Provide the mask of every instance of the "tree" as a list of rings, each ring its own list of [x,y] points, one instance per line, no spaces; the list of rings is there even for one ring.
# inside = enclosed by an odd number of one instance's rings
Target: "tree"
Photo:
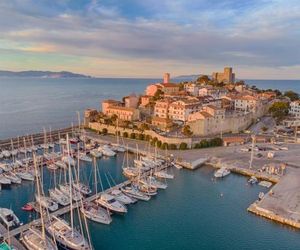
[[[135,133],[131,133],[130,136],[131,139],[136,139],[136,134]]]
[[[152,101],[156,101],[160,99],[161,99],[164,93],[161,89],[158,89],[154,95],[152,99],[154,100]]]
[[[289,97],[291,101],[299,100],[299,94],[293,91],[289,90],[290,91],[286,91],[284,94],[284,96],[288,97],[288,99]]]
[[[145,138],[146,141],[148,141],[152,138],[151,137],[150,135],[146,135]]]
[[[269,113],[271,113],[273,117],[277,119],[277,121],[279,121],[283,119],[284,117],[288,115],[289,111],[289,104],[286,102],[276,102],[272,104],[272,105],[269,109]]]
[[[163,149],[164,150],[169,148],[169,147],[168,143],[163,143],[161,147],[161,149]]]
[[[185,125],[182,130],[182,132],[185,136],[189,137],[193,135],[193,133],[190,129],[190,126],[189,125]]]
[[[128,138],[128,132],[124,132],[123,135],[123,137]]]
[[[149,125],[146,123],[142,123],[140,127],[140,128],[142,131],[149,130]]]
[[[186,150],[188,147],[187,143],[182,142],[179,147],[180,150]]]
[[[138,134],[138,139],[140,140],[144,140],[144,134]]]
[[[210,146],[212,147],[221,146],[223,145],[223,140],[220,138],[214,138],[210,140],[209,145]]]
[[[203,75],[199,77],[198,77],[196,81],[197,82],[203,84],[208,84],[208,83],[210,80],[208,76],[207,75]]]
[[[102,131],[102,132],[105,136],[108,132],[107,128],[103,128]]]
[[[269,129],[265,126],[264,126],[260,129],[264,132],[265,132]]]
[[[202,139],[204,140],[201,140],[200,144],[200,148],[204,148],[209,147],[209,143],[206,139]]]
[[[159,139],[156,144],[156,145],[159,149],[162,145],[162,143]]]

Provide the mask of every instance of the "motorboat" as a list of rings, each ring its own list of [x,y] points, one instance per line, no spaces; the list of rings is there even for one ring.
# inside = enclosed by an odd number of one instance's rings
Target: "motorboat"
[[[18,171],[17,170],[16,175],[22,179],[23,180],[30,181],[34,181],[34,175],[29,172],[25,171],[24,171],[20,170],[22,171]]]
[[[69,184],[65,184],[63,185],[59,185],[59,189],[66,195],[70,197],[70,186]],[[72,199],[75,201],[79,201],[83,198],[80,192],[76,191],[73,187],[72,189]]]
[[[8,172],[12,171],[13,168],[12,168],[10,164],[4,163],[0,163],[0,167],[4,172]]]
[[[0,217],[1,221],[5,224],[6,228],[14,227],[18,227],[21,224],[18,218],[14,213],[13,210],[6,208],[0,208]]]
[[[102,157],[102,152],[101,152],[96,149],[94,149],[90,151],[90,155],[92,155],[94,157],[98,158]]]
[[[18,150],[17,149],[13,149],[11,152],[11,156],[15,157],[16,156],[18,155]]]
[[[105,224],[110,224],[112,221],[112,219],[108,210],[98,205],[93,202],[85,202],[81,208],[80,209],[80,210],[85,217],[95,222]]]
[[[42,231],[36,228],[29,228],[29,229],[23,232],[22,231],[21,237],[20,239],[27,249],[34,250],[46,250],[44,249],[51,250],[56,250],[58,249],[56,245],[46,234],[44,237]]]
[[[251,177],[248,181],[249,184],[255,184],[259,181],[258,180],[255,176],[251,176]]]
[[[84,184],[79,182],[75,182],[73,185],[73,188],[81,193],[86,196],[90,195],[92,192],[92,191],[88,186]]]
[[[115,189],[113,190],[109,193],[109,194],[113,196],[116,200],[126,205],[129,204],[135,203],[136,201],[136,199],[134,199],[131,197],[126,195],[121,191],[119,189]]]
[[[116,152],[123,152],[123,153],[127,150],[122,146],[118,145],[114,145],[114,147],[113,145],[111,149]]]
[[[55,189],[49,189],[49,196],[55,201],[59,204],[63,206],[66,206],[70,204],[70,197],[62,192],[62,191],[57,188],[53,188]]]
[[[17,184],[21,184],[21,178],[16,175],[15,173],[11,172],[7,172],[3,173],[3,176],[10,180],[11,182],[12,183]]]
[[[153,176],[149,176],[147,180],[148,182],[148,184],[152,185],[159,189],[165,189],[169,186],[167,184],[162,182],[158,180],[154,177]]]
[[[79,159],[82,161],[88,162],[92,162],[92,158],[86,155],[86,153],[82,153],[84,152],[80,153],[79,154]]]
[[[43,207],[48,209],[52,212],[57,210],[58,209],[58,205],[52,198],[45,196],[37,196],[36,194],[36,201]]]
[[[66,249],[81,250],[90,250],[92,249],[83,235],[75,229],[70,226],[66,221],[60,218],[54,216],[53,215],[51,219],[46,225],[46,229],[49,234],[54,238],[55,238],[57,243],[62,247]]]
[[[265,195],[263,192],[260,192],[259,195],[259,200],[262,200]]]
[[[75,144],[79,143],[79,139],[75,137],[71,138],[70,137],[69,141],[71,144]]]
[[[113,212],[122,213],[126,213],[127,211],[127,209],[124,204],[123,204],[118,201],[111,195],[104,193],[106,194],[101,194],[100,197],[95,200],[96,203],[112,211]]]
[[[230,170],[229,170],[225,167],[221,167],[221,168],[216,171],[215,170],[214,177],[219,178],[225,177],[226,176],[230,174]]]
[[[34,210],[34,207],[30,204],[29,203],[25,204],[21,209],[24,211],[26,211],[30,212]]]
[[[126,187],[122,187],[121,190],[124,194],[136,199],[145,201],[149,201],[151,197],[140,191],[135,187],[133,186],[124,186]]]
[[[115,156],[116,154],[108,145],[104,145],[104,146],[98,148],[98,151],[103,152],[101,153],[105,156],[110,156],[108,157]]]

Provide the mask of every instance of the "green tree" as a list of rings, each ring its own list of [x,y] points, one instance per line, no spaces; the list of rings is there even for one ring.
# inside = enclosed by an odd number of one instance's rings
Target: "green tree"
[[[288,97],[288,99],[289,97],[291,101],[299,100],[299,94],[293,91],[289,90],[290,91],[286,91],[284,94],[284,96]]]
[[[142,123],[140,127],[140,128],[142,131],[149,130],[149,125],[146,123]]]
[[[182,132],[185,136],[189,137],[193,135],[193,133],[190,129],[190,126],[189,125],[185,125],[182,130]]]
[[[159,149],[162,145],[162,143],[159,139],[156,144],[156,145]]]
[[[164,150],[169,148],[169,147],[168,143],[163,143],[161,147],[161,149],[163,149]]]
[[[289,111],[289,104],[286,102],[276,102],[272,104],[272,105],[269,109],[269,113],[271,113],[273,117],[279,121],[283,119],[284,117],[288,115]]]
[[[161,89],[158,89],[154,95],[152,99],[154,100],[152,101],[156,101],[160,99],[161,99],[164,93]]]
[[[179,147],[180,150],[186,150],[188,147],[187,143],[182,142]]]
[[[203,76],[198,77],[196,81],[197,82],[201,84],[208,84],[210,80],[208,76],[206,75],[201,75]]]
[[[146,135],[145,138],[146,141],[150,141],[151,137],[150,135]]]

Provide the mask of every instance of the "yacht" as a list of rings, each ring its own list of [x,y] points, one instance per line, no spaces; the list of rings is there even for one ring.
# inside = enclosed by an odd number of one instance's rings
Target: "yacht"
[[[83,198],[80,192],[76,191],[73,187],[72,189],[72,199],[75,201],[79,201]],[[59,185],[60,190],[65,194],[65,195],[70,196],[70,186],[69,184],[65,184],[63,185]]]
[[[154,174],[157,178],[168,179],[174,179],[174,175],[173,174],[169,174],[165,171],[162,170],[162,171],[155,172]]]
[[[226,176],[230,174],[230,170],[226,169],[228,168],[222,167],[214,173],[214,176],[217,178],[221,178]]]
[[[101,223],[104,224],[109,224],[113,221],[108,210],[98,205],[93,202],[85,202],[81,208],[80,209],[80,210],[85,217],[95,222]]]
[[[140,191],[135,187],[133,186],[124,186],[126,187],[122,187],[121,190],[123,193],[131,197],[136,199],[145,201],[149,201],[151,197]]]
[[[149,176],[147,180],[147,183],[150,185],[152,185],[159,189],[165,189],[167,188],[167,184],[157,180],[155,177],[151,176]]]
[[[102,157],[102,152],[98,151],[97,149],[94,149],[90,151],[90,154],[95,157],[98,158]]]
[[[21,178],[16,175],[15,173],[11,172],[7,172],[3,174],[3,176],[11,181],[11,183],[17,184],[21,184]]]
[[[58,205],[52,198],[45,196],[37,196],[36,194],[36,201],[43,207],[48,209],[52,212],[57,210],[58,209]]]
[[[46,229],[51,236],[55,238],[57,243],[61,246],[66,249],[81,250],[90,250],[92,249],[89,245],[87,241],[82,234],[80,234],[77,230],[73,228],[64,220],[60,218],[54,216],[53,215],[51,219],[46,225]]]
[[[55,161],[54,164],[58,167],[63,169],[67,168],[67,166],[65,162],[61,161]]]
[[[82,183],[78,182],[77,182],[73,184],[73,188],[81,193],[86,196],[90,195],[92,192],[90,188],[86,185]]]
[[[157,188],[155,186],[151,185],[150,185],[144,180],[140,180],[138,184],[136,186],[140,191],[146,193],[147,195],[154,196],[157,194]]]
[[[79,159],[82,161],[88,162],[92,162],[92,158],[86,155],[86,153],[82,153],[84,152],[80,153],[79,154]]]
[[[249,184],[255,184],[259,181],[258,180],[255,176],[251,176],[251,177],[248,181]]]
[[[126,177],[131,178],[137,177],[139,173],[139,169],[134,167],[124,167],[123,169],[123,173]]]
[[[98,151],[103,152],[101,153],[105,156],[110,156],[108,157],[115,156],[116,154],[109,146],[105,145],[103,146],[98,148]]]
[[[18,218],[11,209],[4,208],[0,208],[0,217],[1,221],[5,224],[6,228],[14,227],[18,227],[21,224]]]
[[[58,168],[58,166],[54,163],[48,163],[47,166],[48,169],[51,170],[57,170]]]
[[[126,195],[121,191],[119,189],[116,189],[112,190],[109,194],[113,196],[116,200],[126,205],[129,204],[135,203],[136,201],[136,199],[134,199]]]
[[[64,194],[62,191],[57,188],[53,188],[55,189],[49,189],[49,194],[51,198],[59,204],[63,206],[66,206],[70,204],[70,198],[69,196]]]
[[[0,163],[0,167],[4,172],[8,172],[12,171],[12,169],[11,165],[4,163]]]
[[[11,152],[7,150],[3,150],[5,151],[2,151],[2,153],[5,158],[9,158],[11,156]]]
[[[45,235],[44,237],[42,231],[36,228],[29,228],[29,229],[23,232],[20,239],[27,249],[34,250],[56,250],[58,249],[55,243],[47,236]]]
[[[0,184],[3,185],[10,185],[11,184],[11,180],[7,178],[2,174],[0,174]]]
[[[96,203],[112,211],[113,212],[121,213],[125,213],[127,212],[127,208],[121,203],[115,199],[112,195],[106,194],[101,194],[100,197],[95,200]]]
[[[122,146],[118,145],[114,145],[113,147],[112,145],[112,150],[118,152],[123,152],[123,153],[127,150]]]

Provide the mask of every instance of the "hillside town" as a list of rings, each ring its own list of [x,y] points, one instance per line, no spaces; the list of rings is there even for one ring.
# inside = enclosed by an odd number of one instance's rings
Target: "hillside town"
[[[200,143],[203,138],[223,140],[225,144],[243,143],[244,140],[236,136],[242,133],[247,133],[247,129],[268,113],[270,107],[279,97],[278,90],[260,90],[255,87],[246,85],[244,81],[236,81],[232,67],[226,67],[222,73],[214,72],[211,77],[204,75],[199,76],[195,81],[188,81],[177,83],[171,82],[170,73],[164,73],[162,82],[152,83],[147,86],[143,94],[139,95],[134,93],[124,96],[122,100],[104,100],[101,104],[101,110],[89,109],[85,110],[85,126],[102,133],[116,134],[133,139],[149,140],[154,138],[159,142],[159,146],[175,148],[181,147],[186,148],[201,147]],[[298,101],[292,103],[290,111],[300,117],[300,106]],[[288,103],[290,98],[280,97],[282,101]],[[225,140],[224,135],[230,135]]]

